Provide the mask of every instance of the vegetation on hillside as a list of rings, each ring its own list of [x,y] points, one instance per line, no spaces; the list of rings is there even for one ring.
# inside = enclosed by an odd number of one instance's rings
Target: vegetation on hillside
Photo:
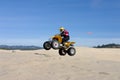
[[[34,46],[12,46],[4,45],[0,45],[0,49],[9,50],[35,50],[42,49],[42,47]]]
[[[93,48],[120,48],[120,44],[110,43],[112,44],[105,44],[96,46]]]

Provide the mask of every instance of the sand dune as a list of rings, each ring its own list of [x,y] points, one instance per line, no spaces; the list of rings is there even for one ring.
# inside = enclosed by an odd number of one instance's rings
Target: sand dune
[[[65,55],[67,56],[59,56],[57,50],[52,50],[48,51],[42,50],[24,51],[17,50],[13,51],[9,50],[0,50],[0,80],[120,80],[120,49],[97,49],[93,48],[77,47],[77,51],[76,55],[71,57],[72,56]]]

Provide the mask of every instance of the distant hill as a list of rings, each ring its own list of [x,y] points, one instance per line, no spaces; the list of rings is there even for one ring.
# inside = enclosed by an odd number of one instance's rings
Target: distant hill
[[[120,44],[116,44],[112,43],[110,44],[105,44],[96,46],[93,48],[120,48]]]
[[[33,50],[44,49],[42,47],[34,46],[20,46],[22,45],[18,46],[12,46],[4,45],[0,45],[0,49],[11,50]]]

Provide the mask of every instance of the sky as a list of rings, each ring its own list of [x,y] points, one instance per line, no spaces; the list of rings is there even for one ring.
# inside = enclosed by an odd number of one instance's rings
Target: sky
[[[59,33],[59,28],[60,26],[64,26],[66,30],[68,30],[70,34],[70,41],[75,41],[77,46],[95,46],[100,44],[115,43],[120,43],[120,0],[0,0],[0,45],[6,44],[9,45],[35,45],[42,46],[43,42],[47,41],[50,37],[58,33]]]

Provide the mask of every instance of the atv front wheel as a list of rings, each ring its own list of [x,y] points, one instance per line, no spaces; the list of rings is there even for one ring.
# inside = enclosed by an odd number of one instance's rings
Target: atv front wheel
[[[53,40],[51,44],[52,48],[55,49],[59,49],[60,48],[60,44],[57,40]]]
[[[43,45],[43,48],[46,50],[50,50],[51,49],[51,45],[50,41],[46,41]]]

